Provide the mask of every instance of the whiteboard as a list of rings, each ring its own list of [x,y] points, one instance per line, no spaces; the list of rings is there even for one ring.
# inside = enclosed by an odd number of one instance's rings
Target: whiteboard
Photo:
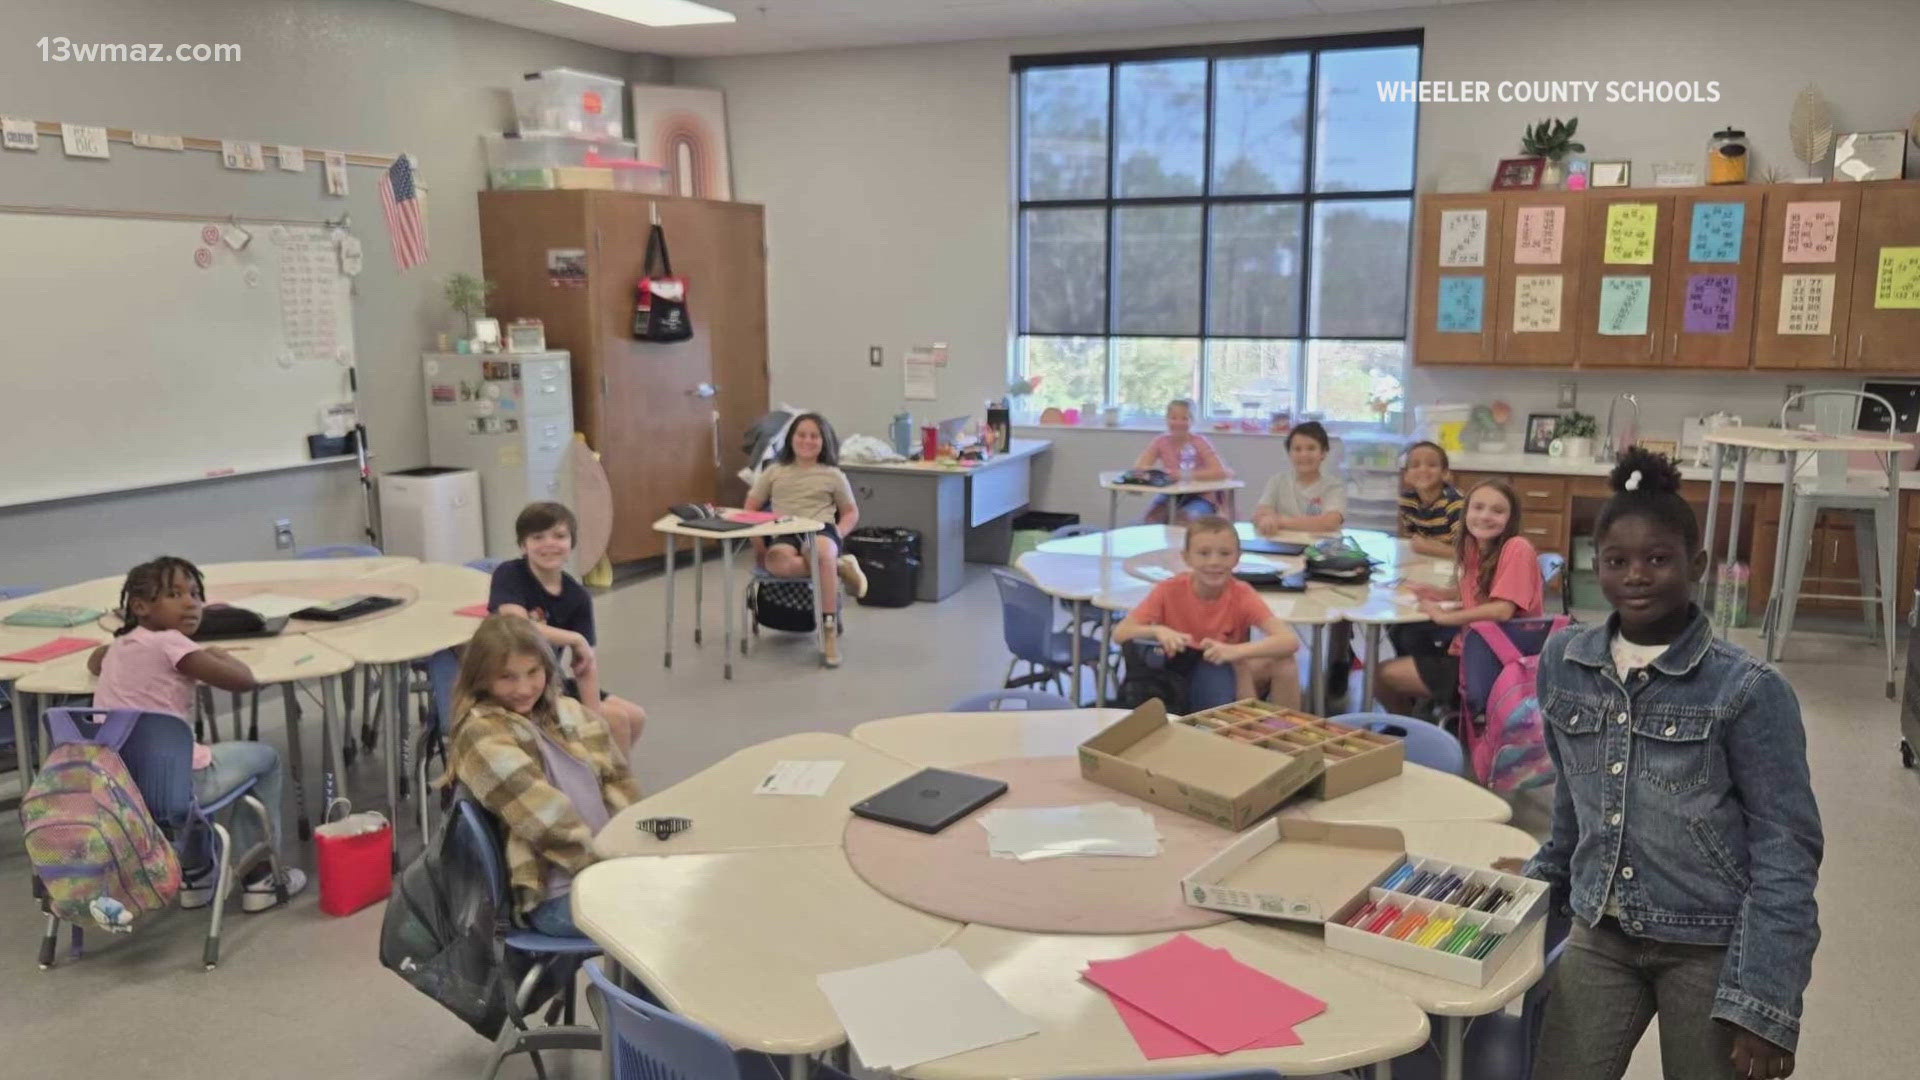
[[[347,371],[353,357],[350,279],[340,272],[335,236],[322,226],[242,224],[252,239],[239,251],[203,230],[231,228],[226,222],[0,212],[0,506],[64,498],[221,475],[290,467],[309,460],[306,436],[322,431],[321,413],[328,404],[351,401]]]

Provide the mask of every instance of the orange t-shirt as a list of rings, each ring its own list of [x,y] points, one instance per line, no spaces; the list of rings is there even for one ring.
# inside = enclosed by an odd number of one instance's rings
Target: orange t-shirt
[[[1146,624],[1164,626],[1200,640],[1211,639],[1230,645],[1249,641],[1251,630],[1273,618],[1273,612],[1252,586],[1238,579],[1230,580],[1220,596],[1207,601],[1196,594],[1191,573],[1183,573],[1157,585],[1133,611],[1131,617]]]

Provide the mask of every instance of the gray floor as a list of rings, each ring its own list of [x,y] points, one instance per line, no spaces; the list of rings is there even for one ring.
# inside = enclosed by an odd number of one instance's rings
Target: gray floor
[[[28,870],[12,814],[0,821],[0,896],[10,897],[11,916],[0,924],[0,1076],[76,1075],[445,1078],[476,1077],[487,1056],[483,1041],[376,963],[379,907],[340,920],[319,913],[310,891],[289,910],[229,917],[221,968],[209,974],[198,965],[203,918],[177,912],[151,922],[128,939],[91,933],[85,959],[42,973],[33,965],[40,922],[28,897]],[[750,743],[797,731],[844,731],[869,718],[940,709],[970,692],[998,684],[1006,663],[994,590],[983,569],[974,568],[967,588],[944,603],[896,610],[852,608],[842,670],[822,670],[804,639],[764,634],[754,657],[736,663],[733,683],[721,681],[719,609],[709,596],[707,647],[695,651],[685,620],[672,672],[661,668],[660,580],[642,580],[600,597],[598,611],[609,687],[646,705],[652,718],[634,759],[645,788],[655,791]],[[1825,937],[1808,997],[1799,1076],[1820,1078],[1910,1075],[1913,1005],[1920,922],[1908,916],[1920,884],[1920,776],[1898,767],[1894,707],[1880,697],[1879,652],[1845,639],[1808,634],[1797,638],[1784,669],[1799,689],[1809,730],[1811,762],[1828,832],[1828,853],[1820,890]],[[1659,1076],[1657,1046],[1648,1039],[1629,1074],[1637,1080]],[[371,797],[378,776],[365,760],[355,768],[355,794]],[[583,1054],[554,1075],[598,1076],[597,1057]],[[532,1076],[523,1063],[510,1065],[503,1077]],[[690,589],[682,587],[682,612],[690,611]]]

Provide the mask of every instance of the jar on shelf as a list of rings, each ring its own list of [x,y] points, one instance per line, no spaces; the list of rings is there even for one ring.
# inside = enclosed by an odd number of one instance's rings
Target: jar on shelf
[[[1708,146],[1708,182],[1715,185],[1744,183],[1748,180],[1749,150],[1745,132],[1737,129],[1727,128],[1713,134]]]

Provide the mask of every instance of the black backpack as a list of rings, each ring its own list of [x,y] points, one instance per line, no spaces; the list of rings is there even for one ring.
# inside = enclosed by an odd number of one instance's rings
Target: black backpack
[[[1170,715],[1183,715],[1189,711],[1189,694],[1192,675],[1201,655],[1197,650],[1187,649],[1170,658],[1157,643],[1146,639],[1137,639],[1123,643],[1122,650],[1125,672],[1121,688],[1122,703],[1125,707],[1136,708],[1150,700],[1160,699]]]

